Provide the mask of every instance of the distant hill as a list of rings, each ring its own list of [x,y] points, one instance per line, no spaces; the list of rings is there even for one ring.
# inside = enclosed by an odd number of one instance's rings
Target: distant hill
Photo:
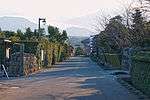
[[[83,28],[92,29],[93,27],[94,24],[95,26],[96,15],[99,13],[97,12],[95,13],[94,13],[87,15],[74,18],[64,21],[64,23],[78,26]]]
[[[37,24],[34,23],[25,18],[19,17],[0,17],[0,28],[4,31],[8,30],[9,31],[17,31],[19,29],[23,31],[25,31],[26,28],[30,27],[32,30],[37,29]],[[80,36],[85,37],[89,36],[88,37],[93,34],[91,31],[85,28],[76,27],[72,26],[67,26],[69,27],[65,29],[67,32],[69,37],[70,36]],[[59,26],[60,30],[61,30],[61,29]]]
[[[88,38],[89,37],[76,36],[69,36],[69,41],[73,47],[75,47],[79,46],[83,47],[83,44],[80,42],[82,41]]]
[[[92,35],[90,34],[94,34],[89,30],[84,28],[74,27],[69,27],[71,28],[67,28],[66,30],[69,36],[79,36],[86,37]]]
[[[0,28],[3,30],[15,31],[19,29],[21,29],[23,32],[26,28],[30,27],[32,30],[37,28],[37,25],[36,24],[32,22],[27,19],[20,17],[0,17]]]

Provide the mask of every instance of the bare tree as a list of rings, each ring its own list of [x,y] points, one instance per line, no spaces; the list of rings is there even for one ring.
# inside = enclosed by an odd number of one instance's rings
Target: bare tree
[[[93,20],[94,24],[93,22],[92,27],[97,34],[98,32],[98,34],[105,29],[106,26],[109,22],[109,18],[110,20],[111,16],[107,14],[106,16],[106,13],[102,12],[99,13],[101,14],[97,14],[97,16],[93,19],[94,21]]]

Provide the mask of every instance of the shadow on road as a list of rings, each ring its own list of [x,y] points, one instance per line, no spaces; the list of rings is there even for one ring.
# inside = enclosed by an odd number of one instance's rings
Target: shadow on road
[[[11,82],[21,86],[24,85],[25,88],[21,88],[16,92],[20,93],[20,97],[16,97],[22,99],[11,99],[14,100],[27,100],[28,97],[32,100],[41,100],[41,98],[46,98],[43,100],[138,100],[136,96],[130,93],[127,89],[122,86],[117,82],[115,77],[106,71],[103,70],[97,65],[88,58],[86,57],[72,57],[72,58],[64,62],[54,65],[54,68],[45,70],[36,74],[31,75],[29,78],[20,80],[15,80]],[[28,91],[32,92],[32,93],[31,97],[29,97],[30,93],[28,93]],[[10,94],[9,96],[5,94],[8,98],[12,98]],[[15,93],[14,90],[11,94],[16,95]],[[6,100],[10,100],[8,99],[3,99]],[[7,82],[10,83],[10,81]],[[22,97],[23,94],[24,97]]]

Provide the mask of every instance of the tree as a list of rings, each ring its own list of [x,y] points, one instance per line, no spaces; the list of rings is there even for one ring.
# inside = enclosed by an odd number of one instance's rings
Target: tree
[[[55,27],[51,26],[48,26],[48,31],[49,35],[48,36],[50,41],[52,42],[56,42],[56,31]]]
[[[59,42],[63,44],[64,44],[67,39],[68,39],[67,33],[64,29],[61,35],[60,34],[60,38]]]
[[[83,48],[79,47],[78,46],[75,50],[75,55],[77,56],[84,55],[84,51]]]
[[[150,21],[148,22],[145,23],[145,27],[144,31],[145,29],[145,34],[147,38],[150,38],[150,33],[149,35],[150,31]]]
[[[132,14],[133,21],[132,28],[133,32],[132,30],[132,37],[133,37],[132,41],[135,46],[141,46],[143,42],[144,38],[144,32],[145,34],[144,29],[144,24],[145,22],[143,16],[142,18],[142,13],[138,8],[137,10],[136,8],[135,13]]]
[[[23,32],[19,29],[18,28],[16,36],[20,37],[21,40],[25,39]]]
[[[2,32],[0,32],[0,38],[5,38],[6,37],[4,33]]]
[[[128,46],[129,44],[128,36],[129,38],[129,36],[127,27],[123,24],[123,20],[121,16],[119,15],[117,16],[116,16],[110,19],[108,23],[109,24],[104,25],[106,26],[104,30],[105,31],[102,31],[100,32],[98,37],[97,37],[99,41],[98,45],[105,48],[105,50],[107,46],[107,50],[110,49],[114,51],[115,51],[119,50],[125,46]]]
[[[21,40],[19,36],[13,35],[15,36],[10,36],[9,38],[12,42],[16,42]]]
[[[39,34],[37,30],[35,29],[33,33],[36,38],[39,38]]]
[[[67,34],[67,32],[63,30],[62,34],[60,33],[59,28],[51,26],[48,26],[48,33],[49,33],[48,37],[51,42],[56,42],[63,43],[68,39]]]
[[[26,30],[26,33],[25,31],[24,35],[27,40],[30,40],[32,36],[33,37],[34,36],[32,31],[29,26]]]

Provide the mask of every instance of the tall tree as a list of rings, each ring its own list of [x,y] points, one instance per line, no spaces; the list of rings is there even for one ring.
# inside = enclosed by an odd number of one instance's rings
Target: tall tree
[[[50,41],[55,42],[56,41],[55,36],[55,28],[52,26],[48,26],[48,31],[49,35],[48,36]]]
[[[63,43],[61,44],[65,43],[68,38],[67,33],[64,29],[62,33],[60,36],[60,43]]]
[[[59,42],[61,39],[61,33],[59,32],[59,28],[51,26],[48,26],[48,31],[49,35],[48,36],[50,41],[53,42]]]
[[[108,24],[106,24],[106,26],[105,30],[100,33],[100,35],[102,38],[101,42],[102,41],[108,44],[111,49],[114,50],[112,49],[117,50],[118,48],[118,50],[125,46],[129,45],[128,36],[128,32],[126,27],[123,23],[123,20],[121,16],[119,15],[117,16],[116,16],[110,19]]]
[[[16,35],[18,38],[19,36],[21,40],[25,39],[23,32],[19,29],[18,28]]]
[[[25,31],[24,35],[26,39],[31,39],[32,36],[33,38],[33,33],[31,29],[30,28],[29,26],[26,30],[26,33]]]
[[[142,12],[138,9],[137,10],[136,8],[135,13],[132,14],[133,22],[132,27],[133,33],[132,31],[133,43],[135,46],[141,46],[143,42],[144,38],[144,22],[145,24],[144,19],[142,16]]]

